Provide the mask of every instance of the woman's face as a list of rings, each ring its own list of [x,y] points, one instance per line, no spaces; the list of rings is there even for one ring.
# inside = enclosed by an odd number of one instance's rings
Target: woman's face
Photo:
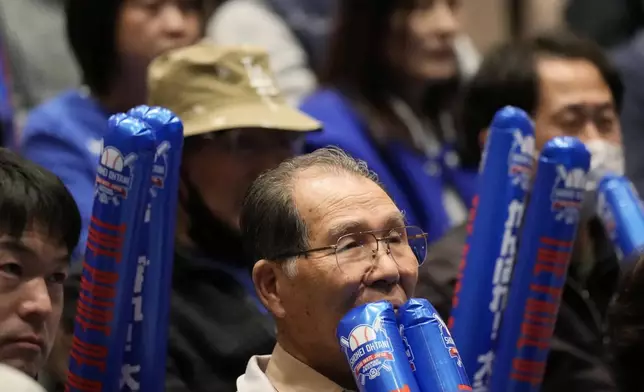
[[[168,50],[184,47],[194,43],[202,37],[202,18],[201,1],[195,0],[124,0],[121,9],[117,25],[116,36],[118,51],[125,64],[145,67],[157,56]]]
[[[454,45],[454,38],[460,30],[457,12],[461,0],[414,0],[416,6],[408,13],[399,12],[393,17],[391,38],[389,42],[389,60],[395,68],[404,74],[408,78],[425,81],[450,79],[457,74],[458,68]]]

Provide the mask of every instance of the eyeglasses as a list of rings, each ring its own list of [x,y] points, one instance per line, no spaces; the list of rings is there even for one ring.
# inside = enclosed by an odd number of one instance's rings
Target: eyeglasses
[[[384,246],[385,252],[400,266],[412,264],[417,267],[423,263],[427,254],[427,233],[415,226],[406,226],[389,230],[369,231],[348,234],[340,237],[335,245],[311,249],[297,253],[280,255],[277,259],[284,259],[303,255],[307,258],[310,253],[328,250],[334,250],[337,264],[340,270],[345,272],[353,267],[367,263],[373,264],[377,258],[381,242]]]

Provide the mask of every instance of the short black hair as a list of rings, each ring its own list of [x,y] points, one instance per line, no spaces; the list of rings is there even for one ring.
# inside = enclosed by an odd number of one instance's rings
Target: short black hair
[[[79,240],[81,227],[81,217],[75,201],[61,180],[54,174],[32,162],[22,159],[12,152],[4,148],[0,148],[0,235],[8,235],[19,239],[25,231],[35,227],[45,231],[47,235],[66,247],[71,255]]]
[[[557,58],[586,60],[596,67],[611,90],[615,105],[619,110],[621,106],[624,89],[618,72],[599,46],[592,42],[578,37],[568,32],[552,32],[526,39],[509,41],[494,48],[484,59],[477,73],[470,81],[464,92],[462,102],[460,123],[463,131],[464,145],[466,152],[463,157],[466,166],[478,166],[480,159],[479,135],[482,130],[488,127],[497,111],[507,105],[519,107],[532,115],[538,107],[539,89],[539,79],[536,69],[538,56],[549,56]]]

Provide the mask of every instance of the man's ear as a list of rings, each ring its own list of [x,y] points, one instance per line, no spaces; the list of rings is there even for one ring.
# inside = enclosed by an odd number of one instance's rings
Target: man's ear
[[[488,133],[488,128],[484,128],[479,134],[479,147],[480,147],[482,151],[484,147],[487,139]]]
[[[252,273],[254,285],[258,296],[263,305],[277,318],[283,318],[286,313],[282,301],[280,289],[280,285],[278,279],[281,267],[278,263],[274,263],[264,259],[255,263]]]

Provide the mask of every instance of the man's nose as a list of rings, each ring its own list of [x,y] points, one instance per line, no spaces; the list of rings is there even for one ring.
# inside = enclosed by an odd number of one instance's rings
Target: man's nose
[[[583,143],[602,138],[602,136],[596,125],[593,121],[587,121],[579,137],[579,138]]]
[[[21,318],[27,321],[34,320],[38,322],[48,317],[52,311],[52,303],[47,284],[43,278],[34,278],[23,286],[22,300],[18,312]]]
[[[374,250],[373,259],[373,264],[372,269],[368,276],[368,284],[374,284],[377,282],[385,283],[388,285],[393,285],[399,282],[401,277],[399,266],[386,246],[379,246],[378,251]]]

